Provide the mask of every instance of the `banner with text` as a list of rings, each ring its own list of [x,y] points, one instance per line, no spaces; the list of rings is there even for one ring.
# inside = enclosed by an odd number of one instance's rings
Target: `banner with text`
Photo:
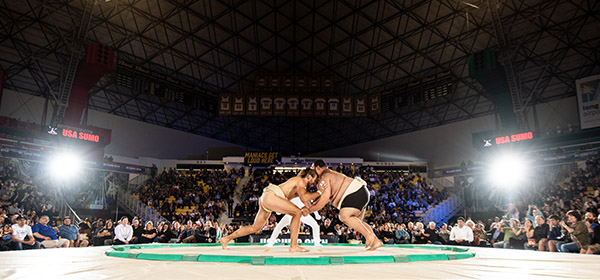
[[[276,161],[281,161],[281,156],[279,152],[246,152],[244,156],[244,164],[263,165],[268,165],[275,164],[278,162]]]
[[[576,80],[576,84],[578,104],[580,119],[580,125],[581,129],[595,128],[600,126],[600,74]]]

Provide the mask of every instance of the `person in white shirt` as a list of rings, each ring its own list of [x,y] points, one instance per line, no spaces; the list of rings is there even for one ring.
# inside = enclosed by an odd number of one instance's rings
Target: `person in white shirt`
[[[323,247],[320,243],[320,228],[318,224],[315,219],[310,215],[302,216],[300,219],[301,222],[310,226],[312,230],[313,238],[313,242],[315,247]],[[285,215],[279,222],[273,231],[272,234],[265,245],[267,247],[271,247],[275,244],[276,239],[280,234],[283,228],[284,227],[290,225],[292,218],[290,215]],[[289,200],[294,204],[301,209],[305,206],[301,201],[299,197]],[[320,220],[321,218],[317,210],[314,214],[317,220]]]
[[[33,236],[32,230],[30,226],[26,224],[26,219],[22,216],[17,216],[17,224],[12,225],[13,234],[11,238],[13,247],[14,250],[33,249],[40,249],[40,243],[35,240]]]
[[[119,224],[115,227],[113,244],[116,245],[125,244],[129,244],[133,236],[133,229],[131,225],[129,225],[128,218],[124,216],[123,216],[119,222]]]
[[[458,222],[458,226],[453,227],[450,233],[450,238],[449,236],[450,241],[447,243],[450,245],[455,245],[470,246],[474,239],[472,229],[465,225],[465,221],[463,217],[459,217],[457,221]]]

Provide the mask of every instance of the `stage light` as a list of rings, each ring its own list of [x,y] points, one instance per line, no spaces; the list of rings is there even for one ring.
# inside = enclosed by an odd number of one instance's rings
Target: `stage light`
[[[489,174],[491,182],[496,185],[505,187],[512,188],[519,184],[523,182],[526,177],[528,170],[528,165],[525,159],[516,156],[511,154],[505,154],[493,161],[489,167]]]
[[[51,174],[50,174],[53,178],[61,180],[67,180],[79,174],[82,168],[83,164],[79,156],[73,153],[56,154],[49,164]]]

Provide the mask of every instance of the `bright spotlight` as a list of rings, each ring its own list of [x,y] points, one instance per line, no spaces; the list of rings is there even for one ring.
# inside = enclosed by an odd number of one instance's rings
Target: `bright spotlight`
[[[523,182],[526,176],[528,171],[528,167],[524,159],[518,157],[513,155],[503,155],[491,163],[490,168],[490,178],[493,184],[500,185],[511,188],[518,184]]]
[[[66,180],[71,178],[78,174],[81,171],[83,163],[77,155],[70,153],[61,154],[55,155],[53,159],[50,163],[50,171],[52,176],[57,179],[62,180]]]

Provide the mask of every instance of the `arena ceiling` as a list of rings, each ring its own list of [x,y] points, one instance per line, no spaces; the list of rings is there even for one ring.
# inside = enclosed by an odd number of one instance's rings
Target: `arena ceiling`
[[[280,151],[286,154],[306,154],[401,134],[495,113],[493,98],[468,73],[467,56],[487,48],[498,49],[497,29],[503,32],[505,51],[512,63],[524,111],[533,105],[575,95],[574,79],[600,73],[600,2],[592,0],[489,0],[387,1],[340,0],[336,1],[284,0],[195,1],[179,0],[18,0],[0,0],[0,69],[6,72],[5,88],[40,96],[59,93],[72,55],[83,50],[87,42],[98,42],[113,48],[118,58],[202,88],[197,94],[215,99],[218,93],[253,94],[256,73],[334,74],[335,93],[341,95],[369,94],[379,92],[389,95],[401,94],[400,88],[430,75],[450,71],[454,81],[452,94],[433,99],[385,109],[377,116],[347,118],[219,116],[214,110],[199,109],[130,90],[116,84],[114,74],[105,76],[90,93],[89,108],[95,110],[226,141],[255,149]]]

